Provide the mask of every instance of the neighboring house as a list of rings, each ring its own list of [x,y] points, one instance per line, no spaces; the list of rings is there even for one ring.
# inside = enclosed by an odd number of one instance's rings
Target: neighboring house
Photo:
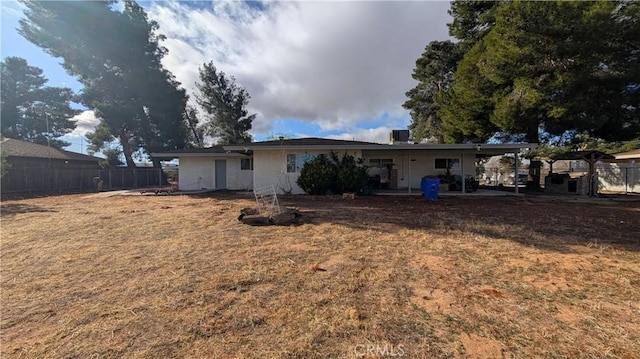
[[[636,149],[631,151],[613,154],[614,159],[605,160],[596,164],[596,170],[598,178],[598,187],[601,191],[623,193],[640,193],[640,149]]]
[[[335,153],[339,155],[348,154],[363,159],[364,163],[374,171],[388,170],[388,188],[408,191],[419,190],[422,177],[442,175],[446,173],[448,168],[452,175],[475,175],[475,166],[476,158],[520,152],[521,149],[537,147],[535,144],[414,144],[405,143],[384,144],[316,138],[300,138],[248,143],[243,145],[219,146],[208,149],[195,149],[151,154],[157,158],[179,158],[179,190],[208,189],[219,189],[246,190],[274,186],[278,193],[303,194],[302,190],[296,183],[301,169],[306,162],[321,154]],[[247,176],[251,176],[250,182]]]
[[[96,157],[73,152],[47,146],[19,140],[7,138],[3,138],[0,143],[1,150],[6,157],[6,160],[12,169],[21,168],[50,168],[73,169],[100,169],[99,163],[104,159]]]
[[[3,138],[0,143],[0,149],[5,157],[7,168],[1,182],[1,190],[3,194],[30,192],[53,192],[86,190],[95,188],[94,178],[99,175],[100,168],[99,164],[103,159],[91,156],[14,139]]]

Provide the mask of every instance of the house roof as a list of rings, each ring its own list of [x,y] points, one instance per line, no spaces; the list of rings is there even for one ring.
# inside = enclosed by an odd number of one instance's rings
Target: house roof
[[[6,155],[8,157],[23,157],[34,158],[53,159],[79,161],[85,161],[98,162],[103,160],[102,158],[91,156],[47,146],[9,138],[3,138],[0,143],[2,150]]]
[[[356,141],[316,138],[311,138],[289,139],[248,143],[243,145],[227,146],[223,147],[228,150],[279,150],[284,148],[323,149],[346,149],[400,151],[422,151],[426,150],[433,151],[472,151],[475,153],[484,155],[503,154],[509,152],[519,151],[520,149],[537,147],[537,144],[524,143],[522,144],[412,144],[406,143],[384,144]]]
[[[618,153],[613,154],[616,160],[623,160],[636,159],[640,159],[640,149],[635,149],[637,150],[634,150]]]
[[[161,158],[189,157],[244,157],[251,154],[247,152],[243,152],[231,151],[226,149],[221,146],[213,146],[206,148],[193,148],[176,150],[164,152],[154,153],[151,154],[152,157]]]
[[[204,149],[188,149],[157,153],[151,153],[152,157],[161,158],[206,156],[225,157],[240,157],[252,154],[254,150],[270,151],[297,148],[307,150],[353,150],[412,151],[429,151],[438,152],[453,151],[472,152],[478,155],[499,155],[510,152],[515,152],[525,148],[536,148],[537,144],[524,143],[518,144],[409,144],[405,143],[385,144],[368,142],[310,137],[306,138],[275,140],[249,143],[238,145],[231,145],[215,146]]]
[[[309,137],[310,138],[287,139],[266,141],[250,143],[239,146],[252,148],[259,147],[259,148],[270,147],[295,146],[305,147],[312,146],[320,146],[324,147],[331,146],[349,146],[360,147],[364,145],[369,146],[371,145],[376,146],[386,146],[384,145],[375,143],[359,141],[332,139]],[[235,146],[224,146],[226,148],[237,147]]]

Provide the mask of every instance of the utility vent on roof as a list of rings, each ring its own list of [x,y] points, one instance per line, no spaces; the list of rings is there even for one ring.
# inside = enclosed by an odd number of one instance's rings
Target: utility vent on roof
[[[390,143],[392,144],[397,142],[400,143],[408,143],[409,141],[409,130],[393,130],[390,134]]]

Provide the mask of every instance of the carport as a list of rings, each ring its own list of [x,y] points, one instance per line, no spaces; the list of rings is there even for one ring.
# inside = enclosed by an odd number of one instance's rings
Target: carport
[[[442,173],[443,169],[438,164],[445,160],[455,161],[455,173],[460,175],[462,179],[462,193],[466,195],[465,176],[470,175],[475,175],[475,163],[476,159],[509,154],[518,155],[524,149],[531,149],[537,147],[537,144],[526,143],[516,144],[423,144],[395,143],[388,146],[362,146],[362,157],[367,165],[372,161],[379,161],[386,158],[392,161],[396,169],[397,186],[386,193],[405,193],[410,194],[419,188],[420,179],[425,176],[436,176]],[[515,173],[518,173],[518,161],[515,161]],[[520,193],[517,184],[514,193]]]

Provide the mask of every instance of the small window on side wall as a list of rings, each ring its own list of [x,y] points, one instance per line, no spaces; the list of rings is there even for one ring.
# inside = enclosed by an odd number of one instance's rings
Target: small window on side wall
[[[242,158],[241,161],[241,170],[253,170],[253,159],[251,158]]]

